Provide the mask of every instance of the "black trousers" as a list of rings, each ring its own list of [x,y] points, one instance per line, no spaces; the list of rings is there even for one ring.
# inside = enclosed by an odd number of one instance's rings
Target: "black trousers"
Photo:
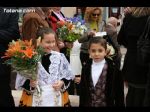
[[[144,102],[144,106],[150,106],[150,63],[149,66],[149,71],[147,75],[148,76],[147,81],[146,91],[145,96]]]
[[[12,94],[11,94],[10,79],[11,71],[11,67],[4,64],[3,63],[2,59],[0,57],[0,106],[5,107],[11,107],[15,106],[14,100]]]
[[[89,58],[89,54],[87,53],[80,52],[80,58],[82,66],[85,65],[85,64]]]
[[[68,88],[68,93],[71,95],[75,95],[75,91],[76,91],[76,94],[79,95],[80,95],[80,83],[78,84],[74,83],[74,81],[71,81],[70,86]]]
[[[133,107],[140,107],[138,106],[143,107],[144,105],[145,91],[145,89],[143,88],[135,88],[129,85],[128,88],[128,92],[126,98],[126,106],[128,107],[132,106]]]

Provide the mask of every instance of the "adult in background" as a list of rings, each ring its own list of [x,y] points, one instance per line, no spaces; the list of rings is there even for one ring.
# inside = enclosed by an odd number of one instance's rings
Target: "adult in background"
[[[49,23],[54,31],[57,33],[57,27],[58,29],[57,24],[59,21],[65,21],[66,19],[65,15],[61,12],[61,8],[63,7],[51,7],[52,11],[51,9],[51,15],[49,17]],[[70,62],[70,56],[67,55],[67,48],[72,48],[73,47],[73,43],[71,42],[63,41],[63,44],[62,41],[59,39],[57,40],[62,43],[59,44],[63,47],[60,48],[60,52],[65,54],[66,57],[69,62]]]
[[[32,7],[31,9],[35,10],[35,12],[31,12],[25,13],[23,17],[22,32],[22,36],[24,40],[30,40],[31,38],[34,39],[36,38],[36,34],[39,27],[50,27],[47,21],[46,20],[46,15],[42,9],[41,7]]]
[[[48,17],[51,13],[50,7],[32,7],[30,8],[36,11],[34,12],[29,12],[24,14],[22,28],[22,36],[24,40],[28,40],[33,39],[35,42],[37,30],[41,27],[51,27],[50,23],[49,25]],[[59,51],[59,43],[61,48],[61,43],[59,42],[57,42],[57,44],[54,48],[55,51]]]
[[[118,35],[118,39],[117,39],[119,44],[123,45],[127,48],[127,52],[125,56],[124,63],[122,71],[123,77],[124,75],[124,80],[127,82],[128,86],[128,92],[126,98],[126,106],[144,106],[145,90],[147,82],[147,74],[149,69],[148,66],[144,66],[138,65],[136,60],[137,54],[137,42],[140,36],[143,32],[148,18],[150,14],[150,8],[148,7],[130,7],[131,11],[131,13],[126,14],[124,19],[123,22],[122,26]]]
[[[107,34],[112,41],[114,43],[112,43],[115,50],[116,57],[115,55],[114,58],[113,57],[115,63],[116,63],[117,66],[120,70],[121,59],[121,55],[120,46],[117,41],[117,35],[118,35],[117,31],[117,27],[118,19],[114,17],[109,17],[106,23],[105,32],[106,30]]]
[[[82,21],[84,18],[84,16],[81,9],[79,8],[78,7],[77,12],[75,15],[74,13],[74,17],[77,17],[81,19]]]
[[[51,15],[49,19],[50,19],[51,23],[50,23],[53,30],[56,32],[57,28],[57,22],[61,21],[65,21],[65,17],[63,13],[61,12],[61,8],[63,7],[51,7],[52,9]]]
[[[82,43],[81,45],[80,58],[82,66],[85,65],[86,61],[89,59],[88,46],[89,41],[91,37],[94,37],[92,36],[96,34],[94,33],[101,31],[102,27],[102,8],[100,7],[87,7],[85,11],[84,20],[85,20],[85,24],[88,29],[87,33],[81,37],[78,41],[80,42],[78,43]]]
[[[10,78],[11,72],[11,67],[6,65],[7,64],[4,64],[5,59],[1,57],[4,56],[4,52],[8,49],[8,45],[12,40],[16,40],[20,37],[18,24],[19,14],[17,13],[8,13],[4,12],[4,7],[0,7],[0,106],[7,107],[11,107],[15,106],[14,100],[12,95],[11,93],[10,80],[11,82]],[[15,9],[17,8],[13,8],[11,9]],[[10,6],[9,9],[11,8]]]

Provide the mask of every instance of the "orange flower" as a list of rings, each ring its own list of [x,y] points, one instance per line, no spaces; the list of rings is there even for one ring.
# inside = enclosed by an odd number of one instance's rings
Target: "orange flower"
[[[31,59],[33,55],[35,55],[34,49],[31,47],[27,47],[26,50],[22,50],[22,51],[25,55],[27,57]]]
[[[65,25],[65,21],[60,20],[58,23],[59,26],[61,27]]]
[[[23,44],[26,46],[30,46],[31,48],[32,44],[32,38],[30,41],[26,40],[23,41]]]
[[[71,30],[73,25],[74,24],[72,24],[68,22],[67,25],[68,30]]]
[[[5,54],[6,55],[2,57],[4,58],[7,57],[11,57],[15,55],[16,53],[21,51],[21,46],[19,41],[15,42],[12,42],[9,46],[8,50],[6,50]]]

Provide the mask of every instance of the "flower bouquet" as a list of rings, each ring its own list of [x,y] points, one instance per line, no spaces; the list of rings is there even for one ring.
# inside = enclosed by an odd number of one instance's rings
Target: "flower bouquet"
[[[32,40],[28,41],[26,40],[24,41],[19,39],[16,41],[13,40],[13,41],[9,43],[8,47],[8,51],[7,49],[4,56],[3,57],[3,58],[7,58],[7,60],[5,62],[6,64],[11,65],[14,70],[15,71],[19,73],[21,75],[29,79],[36,80],[37,78],[37,73],[38,75],[37,71],[38,63],[41,59],[42,55],[44,55],[44,51],[43,48],[41,48],[38,44],[40,40],[40,37],[37,41],[37,46],[35,47],[32,42]],[[38,90],[39,94],[40,92],[39,86],[38,85],[36,89]]]
[[[57,24],[57,28],[56,32],[59,39],[65,42],[72,43],[77,40],[87,31],[87,26],[86,28],[84,20],[79,19],[81,18],[75,17],[73,18],[66,18],[66,21],[59,21]],[[71,48],[68,48],[67,51],[68,53],[66,54],[69,54]]]
[[[84,20],[79,19],[81,18],[75,17],[73,17],[75,18],[67,18],[66,21],[59,21],[57,24],[58,28],[57,26],[57,30],[56,32],[58,36],[58,38],[60,38],[62,40],[70,42],[74,42],[76,40],[80,38],[80,36],[82,36],[87,30],[86,26],[83,24],[85,23]]]

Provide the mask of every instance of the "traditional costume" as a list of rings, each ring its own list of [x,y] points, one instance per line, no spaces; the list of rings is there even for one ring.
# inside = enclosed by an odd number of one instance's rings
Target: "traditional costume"
[[[83,66],[81,78],[81,89],[80,102],[80,106],[97,107],[116,106],[124,106],[124,92],[123,79],[118,68],[116,67],[112,61],[112,60],[105,58],[105,59],[98,63],[93,62],[91,58],[88,62],[87,62],[85,66]]]
[[[25,90],[30,88],[29,85],[30,82],[24,77],[18,74],[17,73],[16,84],[16,89],[23,89],[23,94],[22,95],[19,106],[58,106],[69,106],[69,96],[66,90],[68,88],[69,84],[70,81],[74,79],[74,76],[71,70],[71,68],[68,62],[63,54],[55,51],[51,51],[51,53],[47,55],[43,56],[42,60],[43,61],[38,63],[38,74],[37,78],[38,84],[41,89],[41,93],[40,97],[35,91],[33,94],[29,93]],[[63,80],[65,84],[61,90],[62,91],[57,91],[52,87],[53,83],[54,83],[59,80]],[[28,84],[26,84],[27,82]],[[24,89],[22,88],[26,88]]]

